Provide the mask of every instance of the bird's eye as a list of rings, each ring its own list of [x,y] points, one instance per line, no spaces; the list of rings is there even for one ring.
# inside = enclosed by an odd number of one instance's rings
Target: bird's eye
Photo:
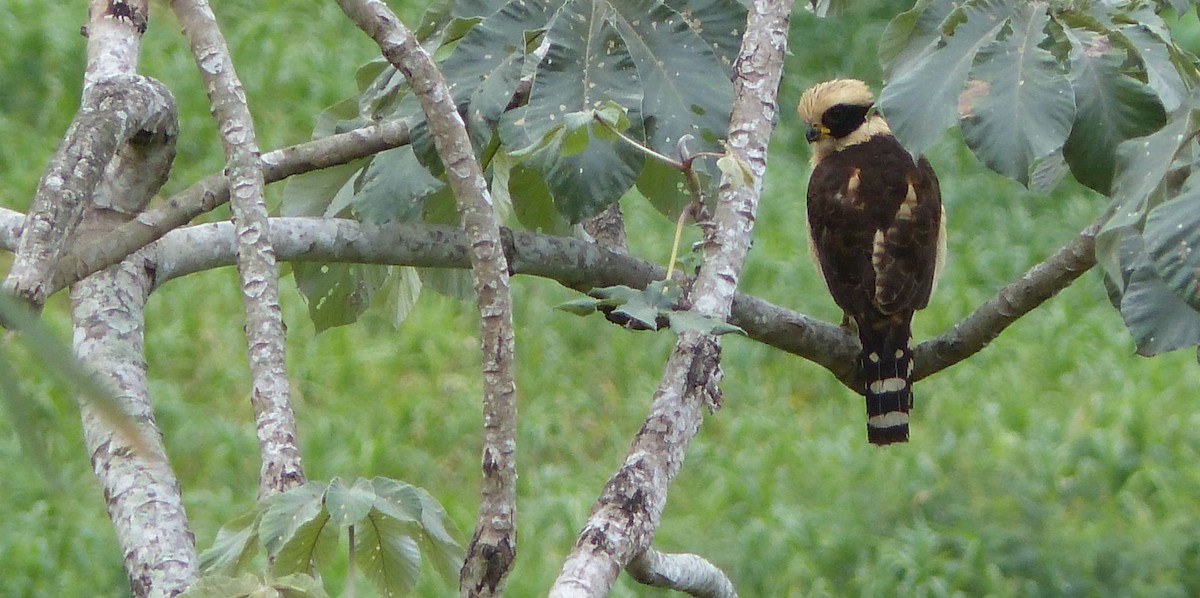
[[[839,138],[849,134],[862,125],[871,106],[865,105],[838,104],[828,109],[822,119],[823,123],[830,131],[831,136]]]

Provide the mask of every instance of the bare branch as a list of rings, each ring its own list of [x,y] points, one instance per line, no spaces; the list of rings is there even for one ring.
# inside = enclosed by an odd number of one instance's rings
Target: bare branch
[[[687,446],[700,427],[704,408],[719,408],[720,346],[717,337],[688,331],[680,333],[651,406],[651,412],[634,439],[626,461],[605,487],[550,593],[551,597],[606,596],[621,569],[648,549],[666,502],[668,485],[681,468]],[[711,222],[705,226],[704,261],[689,295],[695,312],[721,321],[729,317],[740,273],[751,241],[755,214],[766,167],[766,150],[777,112],[776,98],[786,44],[791,1],[756,0],[751,6],[740,53],[734,69],[735,92],[727,146],[730,157],[743,165],[748,176],[724,174],[719,199]]]
[[[483,410],[483,471],[479,517],[460,578],[460,591],[463,596],[500,596],[516,553],[516,403],[514,341],[508,267],[491,198],[463,122],[445,80],[426,51],[382,0],[337,0],[344,13],[381,47],[383,56],[405,76],[421,104],[432,137],[447,174],[469,242],[473,278],[480,312],[484,383]]]
[[[940,337],[922,343],[914,349],[914,379],[924,378],[956,364],[981,350],[1010,325],[1067,287],[1096,264],[1095,237],[1110,215],[1105,214],[1047,259],[1031,268],[1015,281],[1001,289],[995,297],[982,305],[966,318]]]
[[[246,317],[246,329],[253,386],[252,399],[262,461],[258,491],[259,499],[305,483],[286,369],[285,334],[278,294],[278,280],[274,253],[269,240],[269,220],[263,193],[264,181],[253,122],[226,43],[206,0],[173,0],[172,6],[189,41],[201,75],[204,80],[221,136],[227,161],[226,172],[230,187],[232,215],[237,229],[238,259]]]
[[[662,553],[650,547],[626,566],[626,571],[638,582],[648,586],[668,588],[700,598],[736,598],[737,594],[733,584],[721,570],[706,560],[696,555]]]
[[[170,198],[163,204],[139,214],[136,219],[123,223],[102,238],[76,246],[61,261],[49,295],[93,273],[116,263],[170,231],[186,224],[196,217],[226,203],[229,198],[229,181],[223,174],[214,174],[203,179]],[[391,121],[272,151],[262,155],[260,163],[265,183],[274,183],[294,175],[347,163],[389,149],[408,144],[410,140],[408,126],[405,121]]]

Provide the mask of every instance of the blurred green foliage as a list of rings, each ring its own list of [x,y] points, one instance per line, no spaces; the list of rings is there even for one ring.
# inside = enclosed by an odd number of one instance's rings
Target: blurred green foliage
[[[729,573],[743,596],[1187,596],[1200,594],[1200,413],[1193,352],[1138,359],[1116,313],[1108,306],[1097,274],[1090,274],[1007,331],[978,356],[917,385],[912,443],[880,450],[865,443],[861,400],[817,366],[736,336],[724,340],[725,408],[707,420],[671,493],[656,547],[703,554]],[[427,292],[398,332],[379,315],[316,335],[297,291],[285,280],[284,313],[290,330],[289,361],[307,470],[312,479],[388,476],[429,489],[464,531],[474,525],[479,462],[479,359],[474,306]],[[519,557],[509,585],[511,596],[542,595],[556,574],[598,492],[622,460],[646,410],[673,339],[670,334],[634,333],[551,309],[577,295],[545,280],[515,280],[519,399]],[[147,349],[156,410],[200,547],[208,548],[220,526],[253,506],[258,466],[236,274],[228,268],[173,282],[156,293],[148,306]],[[82,445],[69,389],[35,369],[33,358],[17,351],[14,366],[25,389],[57,425],[38,431],[62,476],[49,483],[21,450],[11,422],[0,420],[0,505],[0,594],[18,596],[119,596],[128,593],[119,553]],[[984,169],[951,133],[929,152],[942,180],[949,218],[951,258],[930,307],[917,317],[917,338],[938,335],[1087,225],[1107,201],[1068,181],[1051,195],[1034,194]],[[742,290],[829,321],[840,318],[806,255],[802,192],[808,174],[807,153],[791,109],[803,87],[834,75],[860,76],[879,84],[874,40],[904,2],[855,7],[827,21],[796,13],[781,103],[781,120]],[[354,91],[353,71],[376,51],[329,3],[229,0],[214,5],[231,43],[265,150],[304,140],[318,111]],[[0,9],[0,155],[0,204],[23,210],[77,100],[82,66],[82,4],[7,0]],[[222,167],[219,145],[192,62],[165,3],[156,2],[145,42],[144,71],[165,81],[180,101],[183,134],[169,194]],[[625,201],[634,252],[665,261],[673,225],[636,196]],[[48,306],[45,319],[64,338],[70,338],[61,296]],[[437,575],[424,575],[416,596],[454,594]],[[622,578],[613,596],[666,596]],[[345,584],[336,573],[325,578],[332,594]],[[411,23],[422,6],[396,6]]]

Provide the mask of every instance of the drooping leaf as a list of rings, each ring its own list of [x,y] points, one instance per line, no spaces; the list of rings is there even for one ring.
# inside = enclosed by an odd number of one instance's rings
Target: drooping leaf
[[[371,306],[373,296],[388,281],[388,266],[339,263],[294,262],[293,272],[298,288],[306,299],[309,315],[317,332],[355,322]]]
[[[336,216],[329,213],[330,206],[335,204],[335,198],[341,193],[345,193],[345,202],[347,206],[353,194],[351,180],[370,160],[364,159],[324,169],[316,170],[290,177],[285,184],[284,199],[279,209],[281,215],[287,217],[316,216]]]
[[[692,201],[683,173],[657,160],[648,160],[636,183],[639,192],[648,199],[653,206],[661,213],[673,220],[678,218],[684,208]]]
[[[330,484],[325,496],[325,506],[334,524],[342,528],[358,524],[369,512],[375,503],[376,497],[374,490],[369,481],[363,478],[358,478],[352,486],[348,487],[343,484],[339,478],[335,478]]]
[[[1161,127],[1166,121],[1165,111],[1156,94],[1147,85],[1123,74],[1124,52],[1114,50],[1107,38],[1086,30],[1068,30],[1067,35],[1072,41],[1070,80],[1077,99],[1077,108],[1074,127],[1064,147],[1063,153],[1076,180],[1104,194],[1111,192],[1115,170],[1117,146],[1125,140],[1148,134]]]
[[[666,316],[673,311],[680,297],[681,289],[675,284],[669,284],[665,281],[654,281],[648,285],[644,291],[634,293],[629,295],[627,301],[614,310],[614,313],[622,314],[640,323],[651,330],[659,329],[658,320],[659,316]]]
[[[362,174],[352,205],[357,218],[364,222],[376,224],[391,222],[410,222],[419,221],[422,213],[424,200],[444,186],[443,182],[430,174],[418,160],[411,146],[401,146],[377,154]]]
[[[421,554],[416,540],[412,537],[413,527],[410,523],[399,521],[385,515],[378,510],[372,509],[366,518],[355,526],[355,562],[381,594],[390,596],[408,594],[416,584],[421,574]]]
[[[381,290],[382,295],[377,295],[373,301],[374,305],[383,305],[393,327],[398,327],[406,321],[419,299],[423,285],[418,269],[408,266],[392,266],[388,280]]]
[[[441,575],[449,579],[456,578],[465,557],[464,549],[457,539],[458,532],[442,505],[425,490],[399,481],[386,478],[375,478],[373,482],[378,498],[376,508],[382,513],[399,521],[405,521],[414,515],[419,522],[419,529],[416,538],[427,559]]]
[[[713,51],[679,13],[657,0],[610,0],[617,31],[624,41],[635,64],[641,84],[646,90],[640,113],[646,120],[646,138],[650,149],[669,154],[674,153],[677,144],[684,135],[692,134],[700,144],[699,151],[714,151],[718,149],[718,141],[726,136],[733,95],[733,86],[730,78]]]
[[[550,43],[546,56],[540,64],[526,106],[506,113],[499,124],[502,142],[509,150],[537,145],[571,113],[588,112],[601,107],[610,100],[631,110],[641,105],[642,91],[636,67],[627,47],[612,23],[608,5],[601,0],[573,0],[566,5],[547,33]],[[645,159],[638,151],[622,143],[590,143],[583,153],[568,157],[557,151],[541,151],[529,162],[543,174],[554,196],[557,208],[572,224],[594,215],[615,201],[631,187]],[[640,128],[635,124],[633,135],[641,136]]]
[[[1126,141],[1117,148],[1117,175],[1113,187],[1114,208],[1113,215],[1101,231],[1100,236],[1104,235],[1105,231],[1141,223],[1150,204],[1150,198],[1161,186],[1174,165],[1182,147],[1191,141],[1190,135],[1196,124],[1195,113],[1189,108],[1181,108],[1173,113],[1165,126],[1151,135]]]
[[[309,573],[331,561],[337,548],[339,529],[331,520],[328,510],[322,510],[316,516],[299,526],[291,537],[282,545],[274,556],[272,573],[276,575],[285,575]]]
[[[329,598],[320,580],[310,575],[296,573],[273,579],[271,583],[272,587],[281,594],[282,598]]]
[[[505,68],[505,63],[512,63],[515,55],[523,56],[525,52],[525,32],[545,27],[558,3],[551,0],[509,0],[497,11],[487,16],[461,39],[454,52],[443,64],[441,69],[447,76],[447,81],[456,104],[463,104],[490,78]],[[507,93],[503,100],[507,105],[516,85],[495,91],[502,94]]]
[[[985,45],[978,53],[958,103],[963,135],[968,145],[979,159],[995,171],[1028,186],[1034,163],[1060,148],[1068,136],[1075,117],[1075,102],[1070,83],[1060,72],[1056,59],[1050,52],[1039,47],[1045,38],[1044,29],[1049,19],[1045,2],[1020,3],[1013,12],[1007,35]]]
[[[572,234],[572,227],[556,210],[549,187],[539,173],[532,169],[517,165],[511,167],[508,179],[508,188],[511,198],[514,214],[521,225],[532,231],[553,235],[566,236]]]
[[[219,529],[212,546],[200,554],[200,569],[209,574],[232,576],[244,571],[258,551],[258,521],[260,512],[252,511],[236,518]]]
[[[1143,234],[1148,254],[1157,273],[1169,289],[1195,309],[1200,309],[1200,190],[1194,187],[1179,196],[1154,208],[1148,213]]]
[[[586,316],[596,312],[601,303],[598,299],[588,297],[571,300],[557,305],[553,308],[581,316]]]
[[[259,540],[270,555],[277,554],[284,545],[293,538],[301,527],[321,516],[324,511],[323,500],[326,484],[311,481],[301,486],[267,498],[262,505],[262,516],[259,522]]]
[[[1150,356],[1200,344],[1200,314],[1167,286],[1159,276],[1148,259],[1143,259],[1135,267],[1121,302],[1121,313],[1127,327],[1136,342],[1138,355]]]
[[[910,67],[896,71],[881,92],[879,102],[892,130],[910,152],[920,154],[957,121],[956,107],[977,53],[997,36],[1007,23],[1016,3],[1011,0],[968,0],[951,12],[943,26],[943,37],[939,43],[931,45],[919,57],[912,59]]]

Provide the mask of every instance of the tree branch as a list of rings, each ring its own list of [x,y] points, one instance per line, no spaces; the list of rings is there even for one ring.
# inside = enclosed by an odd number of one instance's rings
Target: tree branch
[[[206,88],[220,132],[227,162],[226,175],[229,181],[233,219],[237,228],[238,270],[241,277],[250,367],[253,383],[252,399],[262,461],[258,494],[262,498],[301,485],[305,482],[286,370],[285,334],[278,294],[278,279],[274,252],[269,240],[269,218],[263,194],[264,183],[253,121],[225,41],[206,0],[172,0],[172,6],[188,39]]]
[[[650,413],[634,439],[626,461],[606,485],[550,593],[551,598],[607,595],[621,569],[648,550],[666,502],[668,485],[681,468],[688,444],[700,428],[704,406],[715,410],[720,404],[719,337],[684,330],[679,336],[653,400]],[[776,98],[786,44],[791,1],[756,0],[750,7],[745,35],[734,71],[734,98],[726,154],[744,166],[734,175],[723,173],[720,193],[712,221],[705,226],[704,260],[690,293],[693,312],[724,322],[730,314],[738,280],[751,240],[755,214],[766,167],[766,150],[777,112]]]
[[[186,224],[196,217],[229,201],[229,181],[223,174],[214,174],[203,179],[170,198],[163,204],[140,213],[137,218],[121,224],[110,233],[97,240],[76,245],[61,261],[49,295],[91,274],[116,263],[170,231]],[[408,124],[403,121],[391,121],[268,152],[262,155],[260,163],[265,183],[274,183],[294,175],[351,162],[410,142]]]
[[[472,273],[480,312],[484,383],[483,406],[483,471],[479,517],[460,578],[460,593],[464,596],[500,596],[516,553],[516,417],[515,350],[508,267],[490,194],[464,125],[445,80],[426,51],[381,0],[338,0],[339,7],[380,46],[384,57],[405,76],[418,99],[456,201],[463,226],[469,242]]]
[[[737,594],[733,584],[721,570],[703,558],[692,554],[667,554],[650,548],[630,562],[626,567],[626,571],[638,582],[648,586],[668,588],[700,598],[736,598]]]

